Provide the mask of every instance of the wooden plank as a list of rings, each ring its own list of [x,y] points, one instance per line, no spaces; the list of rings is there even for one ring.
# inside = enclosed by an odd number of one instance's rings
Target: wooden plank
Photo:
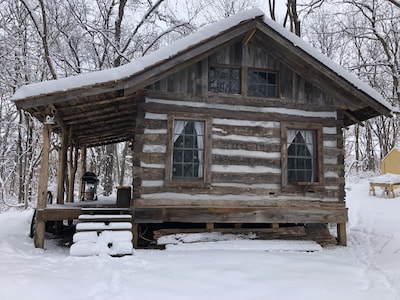
[[[79,215],[83,212],[81,212],[81,208],[77,207],[78,208],[54,208],[38,209],[37,212],[37,216],[39,216],[42,220],[47,221],[54,221],[71,220],[78,219]]]
[[[80,222],[125,222],[130,221],[132,220],[132,216],[128,214],[124,215],[118,214],[97,214],[93,215],[81,214],[78,218]]]
[[[253,167],[260,166],[268,166],[269,168],[273,168],[280,169],[281,160],[280,157],[276,159],[263,158],[243,156],[236,155],[238,156],[216,155],[212,155],[212,159],[213,165],[240,165]],[[238,170],[238,173],[240,173],[240,170]]]
[[[126,208],[108,207],[107,208],[101,207],[82,207],[81,209],[83,213],[87,214],[91,213],[96,214],[110,214],[111,212],[114,214],[127,214],[131,213],[131,209],[130,208]]]
[[[259,112],[243,111],[239,110],[235,111],[212,107],[193,107],[182,102],[182,105],[156,103],[158,104],[148,103],[143,104],[144,108],[149,112],[167,114],[175,112],[189,113],[193,113],[194,109],[199,114],[211,115],[216,118],[223,118],[243,120],[264,121],[266,120],[278,122],[284,120],[295,122],[310,123],[320,123],[325,126],[329,127],[336,126],[337,122],[335,118],[327,118],[307,117],[298,115],[286,114],[279,114],[275,112],[267,113],[269,112]],[[304,107],[303,110],[307,110]]]
[[[207,194],[211,196],[218,195],[234,194],[238,195],[239,194],[244,196],[248,195],[252,196],[257,195],[263,196],[268,195],[281,195],[281,190],[279,185],[275,189],[266,187],[266,188],[251,187],[250,184],[255,184],[254,180],[246,186],[246,182],[243,180],[240,184],[244,185],[241,187],[236,187],[229,184],[231,183],[226,183],[226,186],[220,186],[212,185],[210,189],[205,189],[202,187],[189,187],[185,188],[185,193],[201,195]],[[162,192],[166,193],[170,192],[173,193],[177,191],[177,187],[165,187],[162,182],[160,186],[150,187],[140,187],[139,189],[142,195],[158,193],[162,190]]]
[[[337,201],[314,201],[298,199],[274,199],[274,198],[262,200],[249,200],[245,199],[241,200],[223,199],[224,200],[204,199],[200,200],[180,199],[175,199],[171,198],[167,199],[157,199],[148,198],[144,199],[135,199],[135,208],[188,208],[192,207],[194,208],[201,207],[199,208],[217,207],[229,209],[256,208],[261,208],[265,209],[272,208],[290,208],[311,209],[315,208],[320,209],[345,209],[345,203]]]
[[[281,145],[277,143],[278,144],[266,143],[258,143],[235,140],[219,139],[214,138],[213,141],[213,147],[219,149],[245,150],[250,151],[262,151],[270,153],[278,153],[280,154],[281,149]]]
[[[280,137],[280,128],[271,127],[251,126],[239,126],[231,125],[213,124],[213,129],[217,129],[219,131],[213,133],[218,136],[235,135],[255,136],[264,137]]]
[[[119,230],[127,230],[131,231],[132,229],[132,223],[130,222],[102,222],[98,222],[92,221],[94,222],[84,222],[76,224],[76,231],[78,232],[85,231],[95,231],[100,232],[106,230],[118,231]]]
[[[140,223],[184,222],[193,223],[345,223],[347,220],[347,209],[324,209],[280,208],[238,208],[234,209],[230,208],[135,208],[135,222]]]
[[[265,172],[267,173],[239,173],[241,172],[235,173],[213,172],[212,179],[213,183],[220,183],[226,182],[242,184],[266,184],[264,183],[273,184],[281,184],[281,174],[271,173]]]
[[[303,237],[307,234],[304,226],[290,226],[292,227],[270,228],[215,228],[210,232],[216,232],[226,234],[256,234],[256,238],[267,239],[274,239],[282,237]],[[160,229],[154,231],[154,238],[157,239],[163,236],[176,234],[187,233],[187,234],[194,233],[201,233],[206,231],[206,229],[196,228],[172,228],[167,229]]]

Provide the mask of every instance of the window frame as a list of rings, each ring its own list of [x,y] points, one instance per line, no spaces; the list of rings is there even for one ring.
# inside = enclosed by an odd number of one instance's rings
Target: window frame
[[[212,118],[208,115],[181,113],[183,114],[176,113],[168,116],[167,125],[167,144],[166,155],[165,176],[164,185],[167,186],[196,187],[201,187],[205,188],[211,186],[211,148],[212,132],[211,128]],[[204,142],[203,173],[203,178],[173,178],[173,164],[174,142],[174,124],[175,120],[194,121],[199,121],[204,122]]]
[[[243,70],[242,66],[238,65],[232,65],[214,64],[210,64],[208,70],[208,92],[211,93],[217,94],[236,95],[242,95],[243,93]],[[239,73],[238,86],[239,84],[239,92],[237,93],[221,91],[212,91],[211,88],[211,68],[229,69],[233,70],[237,70]]]
[[[248,67],[243,71],[245,72],[247,84],[246,85],[246,94],[248,97],[261,98],[278,99],[280,95],[280,78],[279,71],[277,70],[261,68]],[[250,92],[250,79],[249,72],[252,72],[250,71],[257,72],[263,72],[267,74],[272,73],[276,75],[276,92],[275,96],[271,96],[267,95],[264,96],[250,95],[249,90]]]
[[[322,188],[324,184],[323,163],[323,124],[311,123],[287,122],[281,122],[281,138],[282,142],[281,149],[282,182],[282,189],[285,191],[297,191],[301,190],[304,191],[310,187],[317,189]],[[313,182],[288,182],[288,150],[287,133],[289,129],[298,130],[311,130],[315,131],[316,135],[316,143],[315,147],[316,151],[316,163],[317,181]]]

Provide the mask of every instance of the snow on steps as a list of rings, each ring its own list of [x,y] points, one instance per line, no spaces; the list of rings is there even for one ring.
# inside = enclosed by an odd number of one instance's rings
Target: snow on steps
[[[128,222],[119,222],[108,221],[104,222],[92,222],[78,223],[76,226],[76,230],[79,231],[100,231],[100,232],[104,230],[131,230],[132,228],[132,223]]]
[[[107,254],[115,256],[126,255],[131,255],[133,250],[132,237],[132,232],[128,231],[104,231],[98,234],[96,231],[89,231],[85,232],[78,232],[74,235],[73,240],[73,244],[70,248],[70,256],[90,256],[94,255]]]
[[[80,222],[76,226],[76,232],[73,238],[73,243],[70,249],[70,256],[88,256],[104,254],[115,256],[129,255],[132,254],[133,249],[132,220],[132,214],[84,214],[78,217]]]

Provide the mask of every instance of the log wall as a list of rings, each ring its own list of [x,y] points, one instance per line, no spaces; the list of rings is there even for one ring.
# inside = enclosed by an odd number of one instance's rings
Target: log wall
[[[301,77],[282,62],[278,61],[268,54],[268,49],[249,42],[246,46],[239,42],[209,57],[198,62],[187,68],[157,82],[149,87],[146,100],[142,105],[143,119],[140,123],[141,128],[136,137],[136,163],[135,195],[139,203],[163,203],[185,201],[201,201],[205,200],[218,201],[228,200],[233,201],[296,200],[335,202],[344,202],[343,161],[341,123],[336,112],[335,100],[320,89]],[[167,140],[167,116],[178,112],[204,114],[212,117],[212,145],[211,186],[207,188],[164,187]],[[323,168],[324,186],[319,188],[307,187],[300,193],[284,192],[282,188],[281,157],[281,121],[309,124],[321,124],[323,132],[322,148],[323,152]],[[279,96],[275,98],[264,98],[248,97],[244,94],[238,95],[208,93],[208,68],[212,64],[240,66],[244,70],[242,74],[250,67],[277,70],[279,74]],[[246,90],[246,81],[242,79],[242,90]]]

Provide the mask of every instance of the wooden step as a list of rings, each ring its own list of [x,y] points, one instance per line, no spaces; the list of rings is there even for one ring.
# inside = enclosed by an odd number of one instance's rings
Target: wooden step
[[[107,223],[114,222],[131,222],[132,220],[132,215],[128,214],[119,215],[111,214],[83,214],[78,217],[79,222],[109,222]]]
[[[109,230],[113,231],[114,230],[132,230],[132,223],[130,222],[84,222],[80,223],[76,223],[76,232],[87,231],[99,231]]]
[[[90,215],[99,214],[97,215],[103,214],[118,215],[131,214],[132,212],[133,211],[129,208],[82,208],[81,210],[83,215]]]
[[[75,256],[88,256],[104,254],[108,254],[114,256],[120,256],[132,254],[133,248],[133,236],[132,232],[133,224],[133,218],[130,209],[122,208],[87,208],[82,210],[83,214],[80,215],[78,219],[79,223],[76,224],[76,232],[73,238],[73,244],[70,249],[70,255]]]

